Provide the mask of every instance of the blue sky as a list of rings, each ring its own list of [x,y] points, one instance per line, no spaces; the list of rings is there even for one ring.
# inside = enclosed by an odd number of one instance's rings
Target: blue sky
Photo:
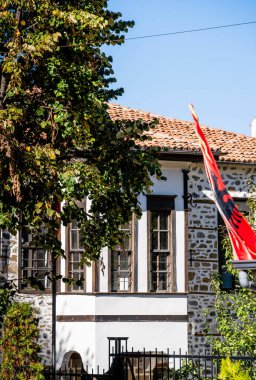
[[[245,134],[250,136],[250,122],[256,115],[256,24],[237,27],[147,39],[129,40],[122,46],[110,47],[106,49],[107,53],[113,56],[114,61],[113,66],[118,85],[124,87],[125,91],[124,95],[117,100],[119,104],[165,116],[191,120],[188,104],[193,103],[199,116],[201,124]],[[109,9],[120,11],[123,15],[123,19],[135,21],[135,27],[129,31],[127,38],[132,37],[194,29],[229,24],[256,21],[256,0],[251,0],[109,0]]]

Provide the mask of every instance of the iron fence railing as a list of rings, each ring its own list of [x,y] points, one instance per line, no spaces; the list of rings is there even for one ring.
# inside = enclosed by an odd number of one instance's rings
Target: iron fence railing
[[[110,354],[112,358],[111,373],[115,375],[114,380],[193,380],[216,380],[220,371],[221,360],[226,356],[218,355],[199,355],[185,354],[166,351],[140,351],[136,352],[133,350],[130,352],[123,352],[114,355]],[[229,358],[233,361],[239,361],[244,369],[249,371],[251,380],[256,380],[256,357],[252,356],[233,355]]]
[[[110,367],[108,371],[100,373],[99,368],[95,371],[88,372],[88,368],[84,369],[67,369],[57,371],[55,376],[56,380],[217,380],[220,369],[221,360],[226,357],[219,355],[199,355],[185,354],[166,351],[136,351],[132,350],[115,353],[110,353]],[[229,358],[233,361],[239,361],[243,367],[248,371],[252,380],[256,380],[256,357],[253,356],[233,355]],[[51,370],[45,370],[45,380],[52,380],[53,376]]]
[[[74,368],[76,369],[67,368],[69,369],[64,369],[56,371],[55,375],[55,379],[58,380],[114,380],[113,376],[103,371],[100,375],[99,370],[95,372],[92,370],[90,373],[82,369]],[[53,374],[51,369],[45,369],[44,372],[44,376],[45,380],[52,380],[53,378]]]

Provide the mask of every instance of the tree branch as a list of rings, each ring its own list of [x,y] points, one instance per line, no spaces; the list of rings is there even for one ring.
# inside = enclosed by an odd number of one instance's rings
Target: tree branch
[[[0,90],[0,106],[1,110],[3,106],[3,102],[4,94],[6,86],[6,82],[4,74],[1,75]]]

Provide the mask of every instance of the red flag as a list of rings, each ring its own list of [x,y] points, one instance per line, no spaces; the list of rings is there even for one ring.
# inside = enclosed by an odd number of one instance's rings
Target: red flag
[[[207,141],[200,127],[197,115],[196,114],[192,105],[190,105],[190,110],[195,122],[195,127],[203,155],[206,174],[214,195],[215,203],[226,225],[232,245],[234,260],[256,260],[256,235],[252,228],[239,210],[238,207],[228,192],[220,174],[218,167]]]

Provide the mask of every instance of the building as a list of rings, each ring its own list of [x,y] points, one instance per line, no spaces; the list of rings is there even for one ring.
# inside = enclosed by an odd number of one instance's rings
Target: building
[[[128,346],[138,350],[161,350],[202,352],[207,347],[203,311],[207,307],[211,307],[212,333],[214,329],[213,295],[210,288],[210,274],[219,271],[223,278],[223,288],[232,288],[232,280],[222,267],[223,262],[218,227],[220,221],[205,174],[200,149],[192,122],[166,118],[116,105],[110,105],[109,112],[112,119],[140,119],[151,122],[156,117],[160,123],[150,132],[152,140],[147,143],[161,148],[160,158],[166,181],[155,182],[151,195],[139,197],[143,213],[141,220],[135,219],[122,228],[130,233],[130,238],[126,240],[125,251],[118,246],[112,253],[107,247],[102,250],[102,260],[85,268],[78,266],[82,250],[79,244],[79,229],[75,222],[61,230],[61,240],[68,259],[58,262],[59,273],[83,280],[83,286],[59,284],[57,295],[57,366],[75,364],[81,356],[84,367],[94,368],[98,365],[103,369],[108,369],[108,337],[128,337]],[[2,268],[9,278],[19,278],[20,298],[32,302],[40,318],[41,340],[43,347],[43,359],[49,364],[51,352],[51,284],[43,279],[46,293],[36,293],[21,280],[35,271],[44,273],[50,265],[47,252],[28,246],[30,236],[10,236],[7,231],[2,231],[2,245],[1,256]],[[202,127],[218,163],[225,183],[231,194],[243,209],[248,195],[247,179],[255,180],[256,168],[256,139],[242,135],[206,127]]]

